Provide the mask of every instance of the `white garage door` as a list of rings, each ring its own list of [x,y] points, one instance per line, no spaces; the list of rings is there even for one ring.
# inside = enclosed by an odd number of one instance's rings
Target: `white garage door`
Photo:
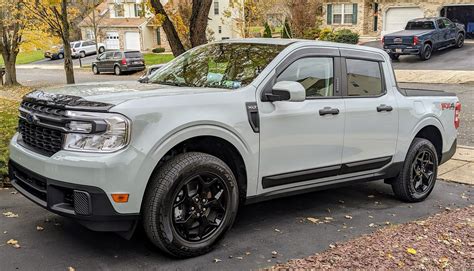
[[[140,36],[138,32],[126,32],[125,35],[125,49],[128,50],[141,50],[140,45]]]
[[[120,49],[119,34],[118,32],[107,32],[106,34],[105,41],[106,49],[111,50],[116,50]]]
[[[384,28],[382,32],[382,36],[394,32],[399,31],[404,29],[408,21],[412,19],[424,17],[424,13],[420,8],[416,7],[397,7],[388,9],[385,15]]]

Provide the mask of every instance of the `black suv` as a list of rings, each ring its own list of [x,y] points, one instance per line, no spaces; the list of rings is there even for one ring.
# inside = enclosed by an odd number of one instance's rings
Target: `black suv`
[[[99,74],[102,72],[112,72],[118,75],[127,72],[132,72],[141,71],[145,69],[145,63],[144,59],[143,54],[138,51],[109,51],[98,55],[97,60],[92,63],[92,70],[94,74]]]

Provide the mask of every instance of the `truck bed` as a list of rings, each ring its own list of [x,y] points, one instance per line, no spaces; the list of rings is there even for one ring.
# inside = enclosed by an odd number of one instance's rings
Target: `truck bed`
[[[400,93],[405,96],[411,97],[422,96],[456,96],[456,94],[455,93],[447,92],[439,90],[420,89],[404,88],[399,88]]]

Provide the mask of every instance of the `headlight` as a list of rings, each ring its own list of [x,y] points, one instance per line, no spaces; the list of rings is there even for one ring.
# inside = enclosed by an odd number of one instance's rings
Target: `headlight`
[[[79,112],[71,111],[67,111],[66,115],[72,119],[74,119],[67,124],[68,133],[66,134],[64,146],[65,150],[89,152],[113,152],[122,149],[128,145],[130,137],[130,121],[124,116],[119,114],[107,113]]]

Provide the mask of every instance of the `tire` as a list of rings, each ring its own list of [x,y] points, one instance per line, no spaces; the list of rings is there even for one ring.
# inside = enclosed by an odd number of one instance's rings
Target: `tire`
[[[231,227],[238,211],[239,197],[237,181],[230,168],[221,160],[211,155],[195,152],[190,152],[178,155],[167,162],[153,175],[144,197],[143,216],[143,225],[146,233],[151,242],[165,252],[173,256],[183,258],[192,257],[204,254],[212,250],[215,245]],[[207,221],[202,231],[208,235],[201,235],[201,225],[202,220]],[[194,227],[187,231],[186,227]],[[212,198],[219,194],[219,198]],[[210,222],[210,217],[215,219]],[[189,196],[192,192],[196,193]]]
[[[105,48],[104,47],[100,47],[98,51],[99,53],[100,54],[104,52],[105,50]]]
[[[116,65],[114,68],[114,74],[118,76],[122,74],[122,72],[120,66]]]
[[[425,44],[421,53],[420,54],[420,59],[424,61],[430,59],[432,54],[432,46],[429,44]]]
[[[419,138],[415,138],[411,145],[405,160],[401,171],[397,177],[392,181],[392,189],[396,197],[405,202],[419,202],[425,200],[433,190],[436,182],[438,167],[438,158],[436,150],[432,143],[425,139]],[[426,163],[422,160],[425,158],[431,162]],[[423,156],[421,160],[419,159]]]
[[[83,51],[82,50],[79,54],[79,58],[85,58],[86,57],[86,53]]]
[[[95,65],[93,65],[92,68],[93,73],[96,75],[100,74],[100,71],[99,71],[97,66]]]
[[[63,53],[59,53],[58,55],[58,59],[63,59],[64,58],[64,54]]]
[[[394,54],[390,53],[389,55],[392,60],[398,60],[400,56],[399,54]]]
[[[463,34],[461,32],[458,36],[458,38],[456,40],[455,48],[459,48],[463,47],[464,43],[464,39],[465,39]]]

